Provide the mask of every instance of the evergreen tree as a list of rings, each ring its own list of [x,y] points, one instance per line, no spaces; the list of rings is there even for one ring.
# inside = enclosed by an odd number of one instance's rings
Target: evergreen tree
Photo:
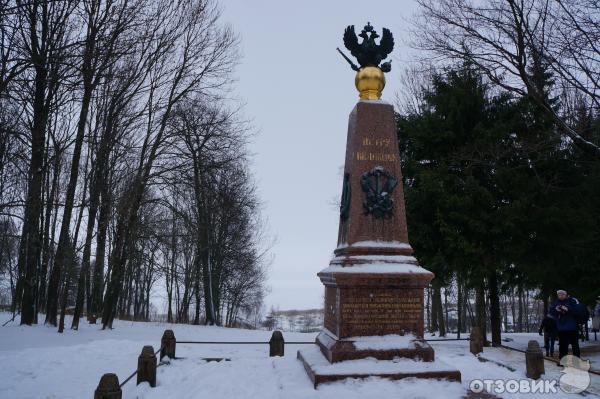
[[[600,187],[599,162],[578,150],[556,127],[535,101],[525,98],[517,99],[506,93],[491,90],[476,69],[468,65],[433,76],[430,89],[423,91],[423,106],[411,114],[397,116],[411,242],[422,265],[437,274],[432,286],[434,295],[453,278],[476,292],[476,324],[485,332],[488,317],[494,346],[501,344],[501,327],[500,294],[516,295],[521,308],[517,325],[519,329],[529,330],[532,321],[524,319],[523,293],[532,288],[538,289],[545,301],[558,288],[565,288],[586,301],[598,294],[600,262],[599,249]],[[547,102],[559,113],[561,105],[557,98],[551,98],[553,80],[541,58],[534,57],[529,73],[539,90],[548,96]],[[598,119],[586,112],[574,118],[579,123],[587,123],[590,135],[598,134]],[[438,310],[431,309],[435,320]],[[440,306],[433,297],[433,305]]]

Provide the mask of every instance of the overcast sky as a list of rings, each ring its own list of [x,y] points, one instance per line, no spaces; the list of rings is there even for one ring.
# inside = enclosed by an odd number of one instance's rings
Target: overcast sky
[[[246,112],[259,132],[251,147],[254,157],[253,170],[264,207],[263,213],[268,223],[269,233],[277,239],[272,249],[274,260],[270,268],[268,284],[271,290],[265,305],[288,309],[321,308],[323,299],[323,287],[316,274],[328,265],[336,245],[339,211],[335,204],[341,192],[348,115],[359,97],[353,83],[355,74],[335,50],[338,46],[343,49],[342,34],[347,25],[354,24],[358,33],[368,20],[380,34],[382,26],[389,28],[394,35],[396,44],[392,57],[392,71],[386,75],[387,83],[382,99],[392,102],[399,87],[400,72],[408,60],[406,48],[402,42],[407,36],[406,21],[417,10],[413,0],[377,1],[354,1],[221,0],[224,21],[229,22],[240,36],[243,58],[237,70],[236,94],[246,102]]]

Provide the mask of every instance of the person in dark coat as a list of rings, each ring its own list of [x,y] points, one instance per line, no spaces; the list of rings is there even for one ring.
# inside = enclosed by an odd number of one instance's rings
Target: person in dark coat
[[[557,290],[557,298],[551,306],[550,313],[556,320],[559,343],[559,360],[568,354],[568,346],[572,345],[572,351],[574,356],[580,357],[580,350],[578,340],[578,329],[577,314],[579,303],[576,299],[568,295],[566,291],[562,290]]]
[[[544,336],[544,347],[546,352],[546,356],[553,356],[554,354],[555,341],[557,336],[557,326],[556,321],[551,314],[547,314],[542,321],[539,330],[539,334]]]

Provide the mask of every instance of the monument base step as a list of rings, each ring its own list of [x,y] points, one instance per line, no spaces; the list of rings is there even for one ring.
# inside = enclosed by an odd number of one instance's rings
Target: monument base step
[[[412,334],[403,337],[396,335],[361,337],[354,337],[341,340],[333,337],[326,331],[322,331],[316,338],[316,342],[320,349],[329,362],[334,363],[350,360],[355,360],[367,358],[374,358],[378,360],[392,360],[396,358],[409,358],[422,361],[431,362],[435,360],[433,348],[425,341],[421,339],[415,339]]]
[[[416,378],[443,379],[460,382],[461,378],[460,371],[449,365],[439,360],[426,362],[405,358],[398,358],[394,360],[379,360],[371,358],[330,363],[317,346],[298,350],[297,358],[303,363],[305,369],[313,383],[315,388],[322,383],[337,381],[349,378],[360,378],[377,377],[395,380],[412,377]]]

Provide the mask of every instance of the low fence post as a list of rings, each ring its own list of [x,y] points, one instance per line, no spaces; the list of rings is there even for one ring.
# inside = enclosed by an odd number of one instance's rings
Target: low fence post
[[[527,348],[525,353],[526,365],[526,376],[536,380],[540,378],[541,374],[545,373],[544,359],[543,354],[538,342],[535,340],[529,340]]]
[[[483,338],[479,327],[473,327],[471,332],[470,335],[470,352],[475,355],[479,354],[479,353],[483,352]]]
[[[144,346],[141,353],[138,358],[137,381],[138,386],[142,382],[148,382],[152,388],[156,386],[156,379],[157,359],[154,350],[152,346]]]
[[[176,339],[173,330],[165,330],[163,335],[161,339],[161,343],[160,360],[166,356],[171,359],[175,359],[176,347]]]
[[[277,330],[273,332],[273,333],[271,338],[269,342],[270,349],[269,354],[270,357],[279,356],[284,356],[284,339],[281,331]]]
[[[122,391],[119,385],[119,381],[117,375],[113,373],[107,373],[102,376],[96,389],[94,393],[94,399],[122,399]]]

